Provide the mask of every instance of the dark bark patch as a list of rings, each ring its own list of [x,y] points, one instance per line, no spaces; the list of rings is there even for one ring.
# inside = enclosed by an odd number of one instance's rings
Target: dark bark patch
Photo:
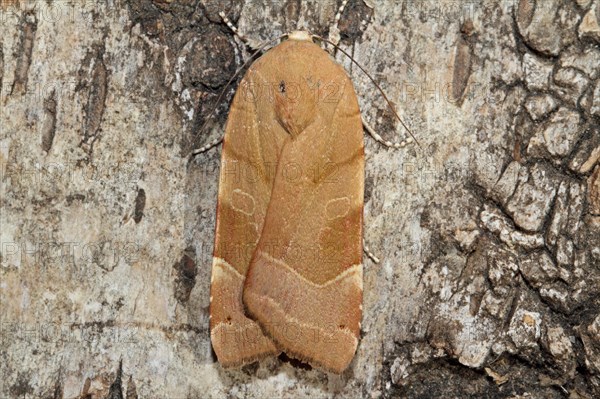
[[[222,87],[233,75],[236,69],[235,55],[233,47],[227,35],[216,28],[213,28],[204,33],[202,38],[193,38],[194,42],[192,48],[187,57],[185,70],[182,79],[186,87],[190,86],[211,89],[217,89]]]
[[[473,25],[471,21],[466,21],[461,27],[461,33],[459,36],[455,47],[453,72],[452,91],[452,99],[460,105],[461,104],[466,90],[471,73],[472,51],[469,41],[469,37],[473,34]]]
[[[30,376],[20,373],[19,374],[16,381],[9,389],[10,394],[15,398],[20,397],[27,397],[33,394],[34,390],[32,386],[31,386],[29,382],[30,380]]]
[[[0,43],[0,95],[3,90],[3,84],[4,64],[4,57],[3,48],[2,50],[3,45],[1,41]]]
[[[55,89],[44,101],[44,113],[45,119],[42,128],[42,132],[41,145],[43,152],[49,153],[52,146],[56,131],[57,98]]]
[[[346,8],[342,14],[338,26],[340,32],[340,36],[342,41],[354,42],[360,38],[367,26],[371,22],[373,15],[373,9],[369,8],[363,1],[352,1],[347,4]]]
[[[196,281],[197,270],[195,260],[195,249],[192,247],[188,247],[184,252],[180,260],[174,264],[173,268],[174,268],[176,272],[174,292],[174,296],[180,303],[184,303],[188,301],[191,291],[195,285]]]
[[[145,207],[146,201],[146,194],[144,189],[140,188],[138,190],[135,202],[135,206],[133,218],[136,224],[138,224],[141,220],[143,216],[143,212]]]
[[[312,370],[312,366],[297,359],[290,357],[286,354],[283,351],[278,357],[280,361],[284,362],[285,363],[289,363],[292,367],[304,370]]]
[[[138,399],[137,389],[136,385],[131,376],[130,376],[127,384],[126,393],[126,399]]]
[[[94,143],[99,137],[99,133],[102,120],[105,110],[105,103],[107,95],[109,74],[103,60],[103,46],[98,52],[94,64],[93,70],[91,76],[90,87],[87,104],[85,110],[85,118],[83,132],[83,138],[82,145],[88,153],[92,152]]]
[[[13,85],[12,87],[11,94],[24,94],[27,88],[28,72],[31,62],[32,53],[37,27],[37,18],[33,12],[25,12],[23,16],[21,24],[21,37],[15,56],[17,60]]]
[[[111,385],[108,394],[105,399],[124,399],[122,388],[122,359],[119,363],[119,365],[115,379]]]
[[[64,397],[64,390],[60,375],[59,375],[53,387],[50,388],[50,393],[45,396],[44,397],[44,398],[53,399],[63,399]]]

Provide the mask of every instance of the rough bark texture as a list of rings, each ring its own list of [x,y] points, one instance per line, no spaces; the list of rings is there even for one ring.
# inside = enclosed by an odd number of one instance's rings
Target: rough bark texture
[[[213,149],[188,162],[187,153],[221,134],[228,102],[221,103],[207,127],[199,132],[229,78],[251,53],[219,20],[221,9],[256,43],[301,26],[325,36],[339,1],[259,0],[1,1],[0,30],[1,297],[1,397],[71,398],[322,397],[489,397],[600,398],[600,0],[378,1],[352,0],[340,23],[342,44],[374,77],[395,104],[422,144],[402,151],[386,149],[366,137],[365,240],[383,260],[378,266],[366,260],[362,339],[351,367],[340,376],[309,370],[284,356],[235,370],[223,370],[212,356],[208,330],[209,285],[220,149]],[[382,136],[391,139],[405,135],[370,81],[340,53],[336,55],[354,81],[364,115]]]

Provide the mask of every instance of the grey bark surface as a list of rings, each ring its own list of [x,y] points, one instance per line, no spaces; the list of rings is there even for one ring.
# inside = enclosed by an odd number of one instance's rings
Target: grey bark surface
[[[266,398],[399,398],[461,397],[492,398],[600,398],[600,0],[351,1],[340,22],[341,44],[379,83],[422,144],[401,150],[386,149],[366,136],[365,240],[382,261],[377,266],[365,258],[362,334],[358,351],[349,369],[339,376],[304,367],[282,356],[233,370],[222,370],[211,351],[208,324],[209,291],[220,155],[218,147],[187,161],[189,152],[221,135],[235,83],[205,129],[200,132],[225,84],[252,52],[223,25],[217,13],[223,10],[255,44],[301,27],[326,36],[340,1],[262,0],[0,1],[0,104],[1,227],[0,278],[1,376],[0,397],[13,398]],[[369,79],[339,52],[335,56],[352,77],[364,117],[387,140],[401,139],[406,135]]]

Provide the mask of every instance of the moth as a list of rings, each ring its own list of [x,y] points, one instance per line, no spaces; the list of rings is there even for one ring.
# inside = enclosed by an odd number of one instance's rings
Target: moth
[[[223,141],[211,283],[210,310],[210,331],[213,348],[221,365],[225,367],[239,366],[284,352],[289,356],[334,373],[342,373],[353,359],[359,341],[362,314],[363,274],[362,256],[364,169],[363,122],[353,85],[344,69],[312,40],[316,37],[305,31],[296,31],[286,35],[287,39],[267,52],[252,64],[239,85],[230,108]],[[344,1],[336,17],[336,23],[345,5]],[[408,143],[396,144],[383,142],[387,145],[399,147]],[[382,138],[371,131],[380,142]]]

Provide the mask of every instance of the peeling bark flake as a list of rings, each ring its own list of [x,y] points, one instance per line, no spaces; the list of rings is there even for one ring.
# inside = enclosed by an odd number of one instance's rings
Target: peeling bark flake
[[[469,44],[462,34],[458,39],[455,50],[454,59],[452,90],[452,96],[454,100],[460,102],[462,99],[466,89],[471,72],[471,49]]]
[[[137,390],[136,386],[131,376],[130,375],[128,382],[126,392],[126,399],[138,399]]]
[[[3,87],[3,81],[4,65],[4,61],[3,44],[4,43],[0,42],[0,98],[2,97]]]
[[[46,154],[49,153],[52,146],[56,130],[56,117],[57,99],[55,90],[53,90],[51,94],[44,101],[44,113],[45,119],[42,128],[42,136],[41,143],[42,149]]]
[[[536,6],[536,0],[520,0],[517,7],[516,12],[516,18],[518,22],[522,29],[524,29],[528,27],[532,21]]]
[[[105,101],[107,96],[108,86],[108,72],[102,58],[103,51],[98,56],[92,73],[92,77],[88,100],[85,112],[86,116],[85,120],[83,144],[87,146],[88,153],[92,151],[93,144],[98,138],[98,134],[105,109]]]
[[[143,212],[145,207],[146,201],[146,197],[145,190],[140,188],[137,193],[137,196],[135,202],[135,208],[133,218],[136,224],[138,224],[141,220],[143,216]]]
[[[13,85],[11,90],[11,94],[24,94],[27,88],[28,72],[31,62],[32,52],[34,44],[35,34],[37,27],[37,19],[34,13],[29,12],[24,14],[22,23],[21,24],[21,38],[17,52],[17,60]]]
[[[591,214],[596,215],[600,215],[600,166],[597,166],[595,170],[588,180],[588,192],[589,210]]]

